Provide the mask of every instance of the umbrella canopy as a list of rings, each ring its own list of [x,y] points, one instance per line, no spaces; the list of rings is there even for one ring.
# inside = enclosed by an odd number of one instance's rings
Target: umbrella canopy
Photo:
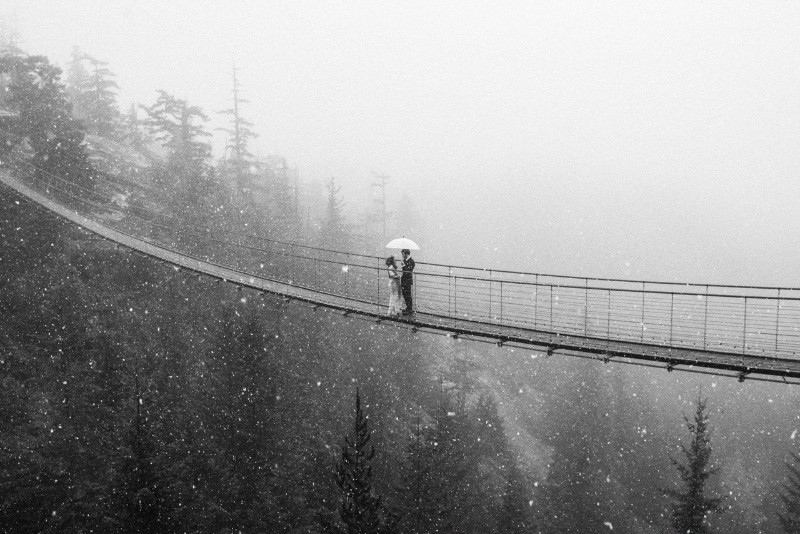
[[[411,240],[404,237],[402,238],[398,238],[391,241],[386,245],[386,248],[395,249],[399,249],[420,250],[419,246]]]

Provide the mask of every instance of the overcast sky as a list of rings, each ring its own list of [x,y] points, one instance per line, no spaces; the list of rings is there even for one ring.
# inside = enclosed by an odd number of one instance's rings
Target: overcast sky
[[[66,1],[4,0],[0,12],[19,27],[23,48],[65,66],[73,45],[106,62],[117,75],[121,104],[154,102],[158,88],[198,105],[211,115],[230,106],[230,73],[235,61],[248,103],[243,112],[261,135],[254,147],[259,154],[283,154],[306,180],[337,177],[353,208],[369,197],[372,170],[391,175],[389,197],[393,208],[405,192],[426,220],[418,259],[569,274],[730,283],[800,285],[800,3],[788,1],[732,2],[568,2],[466,2]]]

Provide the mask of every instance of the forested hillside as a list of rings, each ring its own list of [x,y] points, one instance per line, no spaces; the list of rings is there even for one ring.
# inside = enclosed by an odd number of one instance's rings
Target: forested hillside
[[[517,533],[528,532],[771,532],[798,527],[800,508],[796,430],[798,392],[754,389],[727,379],[691,379],[689,398],[681,398],[672,374],[662,394],[652,386],[668,379],[649,370],[624,371],[621,366],[441,338],[266,297],[207,279],[189,278],[171,268],[99,240],[3,189],[0,206],[0,532],[309,532]],[[370,236],[357,235],[342,213],[343,200],[334,180],[304,207],[292,184],[286,162],[278,156],[257,159],[246,148],[253,133],[237,107],[229,111],[232,141],[226,159],[212,159],[202,109],[160,90],[154,103],[124,115],[115,106],[113,74],[102,62],[76,50],[66,78],[45,58],[6,47],[0,57],[4,83],[0,172],[18,173],[23,166],[68,178],[90,191],[112,181],[120,202],[105,207],[123,217],[128,209],[163,218],[163,223],[218,227],[346,249],[366,246]]]

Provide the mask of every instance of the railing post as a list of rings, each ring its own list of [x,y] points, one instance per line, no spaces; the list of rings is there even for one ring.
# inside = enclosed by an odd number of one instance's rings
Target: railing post
[[[588,336],[588,277],[585,280],[585,295],[584,316],[584,336]]]
[[[534,289],[535,287],[534,302],[534,327],[538,326],[537,325],[537,318],[538,302],[539,274],[535,274],[535,284]]]
[[[670,321],[669,344],[671,348],[673,344],[673,327],[674,319],[673,321],[674,311],[674,293],[671,293]]]
[[[488,316],[490,320],[493,320],[492,309],[492,300],[493,293],[492,289],[493,284],[492,277],[492,271],[490,268],[489,273],[489,283],[488,281],[489,289],[489,311]]]
[[[500,318],[501,324],[503,321],[503,282],[504,281],[500,280]]]
[[[610,340],[610,326],[611,304],[611,291],[609,288],[607,291],[608,300],[607,309],[607,341]]]
[[[377,290],[377,297],[376,304],[378,307],[378,311],[380,311],[381,297],[380,287],[381,283],[381,258],[377,258],[376,280]]]
[[[781,305],[780,307],[781,294],[781,290],[779,287],[778,292],[778,297],[776,303],[776,316],[775,339],[775,356],[777,356],[778,352],[779,325],[780,317],[780,313]]]
[[[551,333],[553,330],[553,286],[552,284],[548,287],[550,287],[550,300],[549,321],[549,329]]]
[[[645,328],[645,304],[646,286],[646,282],[642,281],[642,292],[641,317],[641,325],[640,342],[643,343],[643,339]]]
[[[709,287],[707,284],[706,287],[704,309],[704,314],[703,347],[705,351],[707,348],[707,327],[708,311],[709,291]]]
[[[457,277],[453,277],[453,305],[454,311],[453,316],[457,316],[458,312],[457,311]]]
[[[453,315],[452,308],[452,267],[448,265],[448,315]]]
[[[746,347],[747,319],[748,297],[744,296],[744,311],[743,324],[742,347],[742,354],[744,355],[746,352]]]

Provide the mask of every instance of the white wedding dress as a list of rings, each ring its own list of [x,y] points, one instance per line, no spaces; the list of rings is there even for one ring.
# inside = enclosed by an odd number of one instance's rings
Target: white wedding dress
[[[396,267],[388,267],[389,279],[389,289],[390,293],[388,315],[401,315],[402,311],[402,302],[403,302],[400,283],[401,273],[398,272]]]

